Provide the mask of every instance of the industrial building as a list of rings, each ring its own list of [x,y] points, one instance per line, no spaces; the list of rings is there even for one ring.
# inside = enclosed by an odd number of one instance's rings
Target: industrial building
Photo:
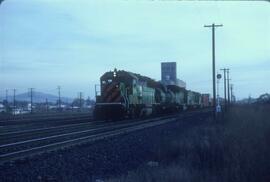
[[[183,81],[179,79],[177,79],[177,66],[176,62],[162,62],[161,65],[161,82],[166,85],[176,85],[184,88],[186,87],[186,83]]]
[[[176,72],[177,74],[176,62],[162,62],[161,65],[161,81],[164,83],[168,83],[172,82],[175,83],[176,81]]]

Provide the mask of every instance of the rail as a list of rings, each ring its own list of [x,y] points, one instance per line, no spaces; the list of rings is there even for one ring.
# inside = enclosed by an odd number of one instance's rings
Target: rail
[[[183,117],[191,117],[199,113],[206,112],[210,111],[193,111],[189,112],[180,114],[159,117],[141,120],[130,120],[129,122],[125,121],[114,123],[116,122],[109,122],[109,123],[102,121],[93,124],[85,125],[75,125],[63,126],[61,131],[61,127],[55,127],[47,128],[43,130],[31,130],[14,133],[16,134],[14,135],[21,134],[21,137],[13,139],[9,133],[7,133],[4,135],[0,135],[0,139],[5,136],[11,137],[8,143],[0,140],[0,163],[2,163],[14,160],[31,156],[42,153],[56,150],[62,148],[69,147],[87,142],[91,142],[102,139],[118,135],[135,131],[142,129],[160,125],[171,122]],[[37,137],[31,136],[31,134],[36,132]],[[74,127],[79,127],[73,131]],[[31,138],[24,137],[24,133],[25,135]],[[39,131],[43,134],[38,134]]]

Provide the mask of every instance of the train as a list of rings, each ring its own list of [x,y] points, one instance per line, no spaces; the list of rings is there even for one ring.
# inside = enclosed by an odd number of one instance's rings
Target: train
[[[113,71],[109,71],[103,74],[100,78],[100,85],[96,85],[95,88],[96,102],[93,113],[95,119],[112,119],[112,120],[124,118],[136,118],[153,115],[157,115],[178,112],[204,107],[208,107],[210,105],[209,94],[203,94],[180,87],[176,85],[166,85],[161,82],[139,74],[121,70],[114,69]]]

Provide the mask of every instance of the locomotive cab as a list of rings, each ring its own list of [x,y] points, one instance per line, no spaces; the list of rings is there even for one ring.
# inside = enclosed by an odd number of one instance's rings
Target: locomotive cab
[[[117,119],[127,117],[138,117],[142,115],[148,115],[152,113],[152,106],[155,102],[154,95],[156,91],[147,84],[152,80],[150,78],[144,77],[130,72],[122,71],[118,71],[116,70],[108,72],[101,76],[100,81],[100,92],[96,92],[96,103],[94,111],[94,117],[97,119]]]
[[[101,76],[100,81],[100,90],[98,93],[96,88],[96,102],[94,112],[94,118],[99,119],[116,119],[123,118],[126,112],[127,107],[128,103],[128,99],[127,97],[128,93],[132,92],[131,85],[129,84],[130,82],[130,78],[122,76],[120,72],[115,69],[114,71],[107,72],[103,75]]]

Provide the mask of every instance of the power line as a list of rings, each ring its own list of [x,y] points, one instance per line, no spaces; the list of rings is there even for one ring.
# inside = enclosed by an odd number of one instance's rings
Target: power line
[[[216,85],[215,75],[216,77],[215,72],[215,29],[216,27],[220,27],[224,26],[222,24],[218,25],[217,25],[213,23],[212,25],[204,25],[204,27],[210,28],[211,26],[212,30],[212,71],[213,87],[213,102],[214,112],[214,116],[216,116],[216,110],[215,112],[216,108],[216,87],[215,83]]]

